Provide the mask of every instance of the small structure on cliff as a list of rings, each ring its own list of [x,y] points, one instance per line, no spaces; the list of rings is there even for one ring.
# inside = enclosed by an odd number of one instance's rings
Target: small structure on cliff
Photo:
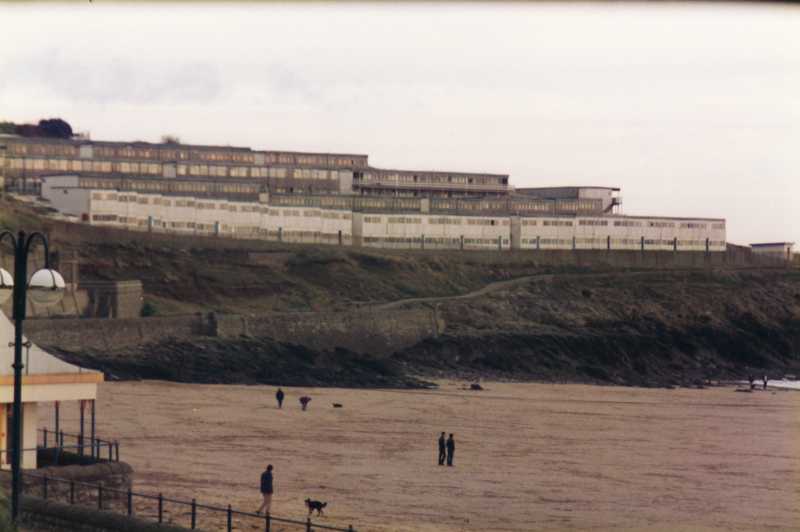
[[[46,403],[52,403],[56,410],[56,423],[58,423],[59,404],[63,401],[81,401],[81,409],[88,404],[91,408],[93,422],[94,420],[94,404],[97,394],[97,383],[103,382],[103,373],[86,369],[63,361],[48,353],[24,338],[24,362],[22,388],[23,415],[22,424],[22,452],[21,462],[23,469],[37,468],[38,419]],[[10,468],[11,429],[13,420],[13,350],[14,332],[14,327],[4,314],[0,312],[0,468]],[[53,320],[53,327],[58,327],[58,320]]]
[[[793,258],[793,252],[794,242],[772,242],[770,243],[752,243],[750,246],[754,254],[771,257],[777,260],[782,261],[791,262]]]

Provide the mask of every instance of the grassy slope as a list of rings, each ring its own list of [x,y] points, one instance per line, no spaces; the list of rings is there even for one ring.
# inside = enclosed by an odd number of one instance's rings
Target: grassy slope
[[[533,275],[537,278],[473,298],[420,304],[437,304],[448,327],[443,336],[401,352],[395,359],[413,371],[434,372],[438,371],[540,378],[648,384],[740,375],[751,370],[795,371],[800,354],[800,271],[599,272],[572,268],[542,268],[529,255],[485,253],[424,253],[376,251],[258,243],[248,249],[213,249],[191,241],[180,245],[152,242],[111,240],[77,247],[82,259],[81,273],[84,278],[143,280],[147,298],[163,314],[208,310],[245,313],[257,313],[272,310],[326,310],[409,298],[454,296],[476,290],[492,282]],[[341,353],[338,358],[326,352],[312,355],[265,342],[246,345],[266,359],[290,352],[310,368],[319,366],[336,373],[337,359],[349,360],[361,368],[363,361]],[[148,346],[149,353],[126,353],[146,365],[161,359],[167,365],[171,353],[191,352],[191,346]],[[29,229],[40,222],[27,211],[8,220],[7,211],[0,210],[0,221],[24,223]],[[202,346],[221,357],[241,352],[244,346],[232,341],[228,346]],[[339,374],[339,383],[364,374],[362,369]],[[68,237],[53,244],[66,250],[76,245]],[[140,367],[129,370],[132,375],[148,373]],[[252,260],[247,251],[258,251],[258,260]],[[297,374],[299,366],[288,365],[286,370]],[[274,380],[276,375],[263,375],[261,379]]]

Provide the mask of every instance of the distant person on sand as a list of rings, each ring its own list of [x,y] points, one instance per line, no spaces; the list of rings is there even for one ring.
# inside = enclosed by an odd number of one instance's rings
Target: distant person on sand
[[[768,378],[765,374],[763,377],[763,390],[766,390],[767,388]]]
[[[307,410],[307,406],[308,404],[311,400],[311,398],[307,396],[303,396],[299,398],[299,400],[300,404],[303,411]]]
[[[282,407],[282,403],[284,398],[284,392],[279,388],[276,393],[276,398],[278,405],[279,409],[283,408]]]
[[[453,461],[455,448],[455,444],[452,432],[446,442],[447,458],[447,466],[453,466]]]
[[[446,455],[446,451],[445,432],[442,432],[438,441],[438,447],[439,451],[438,458],[438,465],[443,466],[445,462]]]
[[[256,513],[260,514],[263,512],[270,513],[271,500],[273,492],[273,477],[272,473],[273,467],[270,463],[262,474],[260,481],[260,489],[263,499],[262,505],[259,508]]]
[[[748,375],[748,380],[750,385],[750,389],[753,390],[755,387],[755,382],[754,384],[755,378],[752,376],[754,375]]]

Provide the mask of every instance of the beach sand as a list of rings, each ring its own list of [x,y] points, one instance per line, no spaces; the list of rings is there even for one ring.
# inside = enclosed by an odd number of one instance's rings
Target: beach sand
[[[276,467],[272,515],[305,519],[305,497],[329,502],[320,524],[355,527],[361,531],[415,531],[648,530],[787,530],[800,528],[800,394],[792,391],[736,393],[730,388],[664,390],[574,385],[483,383],[484,391],[463,390],[464,382],[444,381],[438,390],[412,391],[287,388],[283,411],[276,408],[275,387],[178,384],[148,381],[103,383],[99,388],[97,436],[119,440],[121,459],[134,466],[136,490],[254,511],[259,506],[259,476],[268,462]],[[441,431],[453,432],[457,443],[454,468],[438,467],[436,439]],[[77,406],[63,404],[62,429],[77,432]],[[201,529],[222,530],[225,516],[201,516]],[[185,509],[166,505],[167,517],[179,524],[189,524]],[[237,530],[263,530],[263,523],[236,520]],[[308,410],[302,413],[297,398],[305,393],[313,398]],[[52,408],[41,422],[52,427]],[[302,530],[286,526],[272,530]]]

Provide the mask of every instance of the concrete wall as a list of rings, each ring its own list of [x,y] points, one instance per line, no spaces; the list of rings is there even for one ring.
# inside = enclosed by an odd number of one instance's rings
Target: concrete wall
[[[141,312],[143,297],[143,289],[141,281],[134,280],[130,281],[84,281],[79,284],[79,290],[87,295],[87,301],[84,311],[80,314],[85,317],[114,318],[138,318]]]
[[[129,517],[118,512],[99,511],[88,505],[73,505],[48,499],[44,500],[34,496],[22,496],[21,501],[21,520],[23,529],[34,532],[184,532],[188,529],[172,525],[160,524],[156,522],[135,517]]]
[[[46,320],[29,320],[26,325],[26,334],[39,345],[56,347],[66,350],[94,349],[107,351],[169,339],[187,340],[200,336],[214,336],[224,338],[233,338],[245,335],[269,337],[279,341],[307,346],[314,349],[327,350],[342,347],[361,353],[384,355],[438,334],[444,327],[444,323],[438,320],[434,311],[426,309],[381,311],[370,308],[344,312],[313,312],[279,313],[250,317],[217,314],[109,320],[100,319]]]

